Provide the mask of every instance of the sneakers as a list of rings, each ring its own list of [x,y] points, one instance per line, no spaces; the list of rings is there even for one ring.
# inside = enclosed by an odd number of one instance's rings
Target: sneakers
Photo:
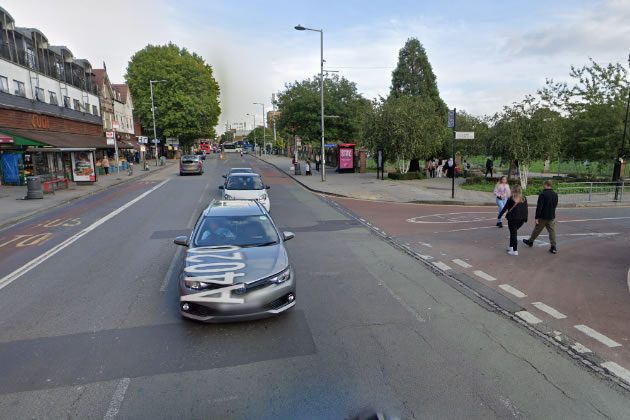
[[[497,222],[496,226],[500,228],[504,227],[503,226],[502,222],[498,221],[500,222]]]
[[[528,239],[523,239],[522,242],[528,246],[531,247],[533,246],[533,242]]]
[[[510,255],[514,256],[518,256],[518,251],[515,251],[510,248],[507,253]]]
[[[552,246],[549,251],[550,253],[555,254],[557,253],[557,250],[555,246]]]

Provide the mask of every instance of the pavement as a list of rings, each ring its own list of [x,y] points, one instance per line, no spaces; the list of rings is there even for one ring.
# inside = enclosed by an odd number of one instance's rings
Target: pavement
[[[0,232],[0,412],[5,418],[348,418],[371,407],[394,418],[504,419],[545,418],[626,419],[630,400],[626,391],[538,335],[526,323],[521,323],[401,249],[329,201],[300,187],[287,175],[252,157],[227,156],[225,160],[209,159],[203,176],[180,177],[172,166],[143,178],[107,189],[44,212]],[[178,310],[178,279],[183,257],[172,238],[188,233],[209,200],[220,197],[221,175],[231,167],[252,166],[270,187],[271,213],[278,228],[297,234],[286,246],[298,280],[297,306],[278,317],[252,322],[208,326],[181,319]]]
[[[141,170],[141,164],[135,164],[133,173],[130,177],[127,171],[121,171],[119,175],[115,172],[99,176],[96,182],[88,184],[80,184],[72,183],[69,189],[62,188],[50,193],[45,193],[43,199],[24,200],[28,190],[26,186],[10,186],[4,185],[0,186],[0,230],[47,210],[60,206],[69,202],[133,180],[141,179],[157,171],[162,170],[178,163],[178,160],[167,160],[165,166],[157,166],[153,163],[149,165],[150,171]]]

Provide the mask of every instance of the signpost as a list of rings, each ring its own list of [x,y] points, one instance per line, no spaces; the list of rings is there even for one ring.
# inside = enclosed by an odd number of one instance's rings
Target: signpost
[[[114,141],[115,151],[115,160],[117,175],[119,175],[119,163],[120,165],[119,158],[117,144],[116,131],[119,127],[119,122],[115,120],[113,121],[112,122],[112,132]]]
[[[473,140],[474,138],[474,132],[456,132],[455,137],[458,140]]]
[[[455,165],[456,153],[456,141],[457,137],[456,126],[456,108],[452,109],[454,110],[449,110],[448,115],[448,128],[452,128],[454,133],[453,144],[453,165]],[[453,174],[452,179],[452,197],[454,200],[454,189],[456,172],[454,167],[452,173]]]

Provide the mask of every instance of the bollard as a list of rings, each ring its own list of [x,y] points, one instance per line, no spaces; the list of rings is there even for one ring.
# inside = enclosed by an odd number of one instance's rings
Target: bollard
[[[296,162],[294,166],[295,166],[295,175],[301,175],[301,170],[300,163],[298,162]]]
[[[40,176],[28,176],[27,179],[27,195],[24,199],[43,199],[43,191]]]

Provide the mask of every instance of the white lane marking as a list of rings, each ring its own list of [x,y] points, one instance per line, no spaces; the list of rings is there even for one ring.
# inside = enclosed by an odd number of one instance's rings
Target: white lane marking
[[[124,378],[119,381],[117,386],[110,402],[109,407],[104,417],[104,420],[111,420],[117,417],[126,392],[130,382],[130,378]]]
[[[580,343],[576,342],[573,346],[571,346],[573,349],[579,353],[583,354],[584,353],[591,353],[592,351],[588,348]]]
[[[515,313],[516,315],[525,321],[531,324],[537,324],[542,322],[543,321],[533,315],[527,311],[521,311]]]
[[[582,222],[589,221],[610,220],[630,219],[630,215],[625,217],[618,217],[598,218],[581,219],[573,220],[562,220],[556,222],[561,223]]]
[[[594,232],[590,232],[588,233],[584,233],[562,234],[558,234],[555,236],[583,236],[604,237],[615,236],[621,234],[618,232],[600,233]],[[520,235],[519,234],[518,239],[529,239],[530,235]],[[547,237],[550,235],[546,234],[542,234],[538,236],[541,237]]]
[[[160,292],[165,292],[168,286],[168,283],[172,276],[177,266],[176,263],[181,257],[182,252],[184,251],[184,247],[178,246],[173,256],[168,270],[164,278],[160,288]]]
[[[533,302],[532,305],[541,311],[542,311],[548,314],[556,319],[563,319],[568,317],[555,309],[541,302]]]
[[[460,259],[453,259],[452,262],[464,268],[470,268],[473,266]]]
[[[424,246],[427,247],[432,248],[432,245],[428,243],[420,242],[419,243],[419,244]]]
[[[473,272],[475,273],[474,274],[483,279],[489,281],[496,281],[496,278],[495,278],[488,274],[482,271],[478,270],[477,270]]]
[[[476,222],[494,220],[494,218],[489,218],[481,216],[466,217],[460,215],[497,214],[496,212],[456,212],[454,213],[449,213],[420,216],[407,219],[407,222],[422,224],[442,224],[465,223],[472,223]],[[429,217],[436,217],[445,221],[426,221],[421,219],[431,218]]]
[[[451,267],[440,261],[436,261],[438,262],[433,262],[434,265],[440,269],[445,271],[450,270],[451,270]]]
[[[574,327],[588,336],[604,344],[609,347],[618,347],[623,345],[615,341],[593,329],[585,325],[575,325]]]
[[[506,284],[501,284],[503,285],[499,285],[500,288],[509,293],[517,297],[518,298],[523,298],[528,296],[519,290],[511,286]]]
[[[629,383],[630,383],[630,371],[621,366],[614,362],[609,361],[609,362],[602,363],[601,365],[625,381]]]
[[[87,234],[119,214],[162,186],[170,180],[167,179],[144,193],[103,217],[64,241],[45,252],[4,277],[0,279],[0,289],[4,288],[23,275],[27,273],[76,241]]]
[[[433,232],[436,233],[444,233],[453,232],[466,231],[484,229],[497,229],[497,227],[495,226],[482,226],[484,227],[479,227],[469,228],[459,229],[449,230],[442,232]],[[491,219],[494,220],[496,219]]]
[[[416,254],[418,256],[424,260],[432,260],[433,258],[433,257],[428,255]]]
[[[417,321],[423,323],[427,321],[414,309],[408,304],[388,286],[382,280],[378,280],[378,285],[384,287],[387,292],[403,306],[406,310],[412,314]]]

